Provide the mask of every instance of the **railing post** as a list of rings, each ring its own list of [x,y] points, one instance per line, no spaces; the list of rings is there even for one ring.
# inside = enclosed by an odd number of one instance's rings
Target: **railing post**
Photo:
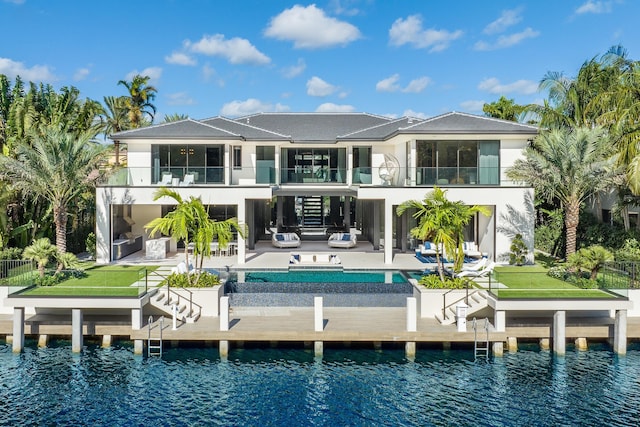
[[[468,307],[469,305],[468,299],[469,297],[469,286],[470,280],[466,279],[465,278],[466,284],[466,292],[465,303]]]

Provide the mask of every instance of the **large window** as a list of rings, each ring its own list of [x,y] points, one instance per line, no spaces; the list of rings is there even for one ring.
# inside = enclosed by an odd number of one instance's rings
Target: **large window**
[[[342,148],[333,148],[329,149],[315,148],[299,148],[295,149],[283,149],[281,164],[281,183],[308,183],[331,182],[344,183],[346,174],[346,149]]]
[[[418,185],[499,185],[499,141],[426,141],[418,140],[416,144],[417,159],[416,160]]]
[[[353,147],[353,183],[370,184],[372,183],[371,175],[372,153],[371,147]]]
[[[203,184],[208,183],[224,183],[224,145],[189,145],[177,144],[175,145],[152,145],[152,179],[154,183],[159,182],[163,174],[171,173],[172,178],[183,179],[186,174],[193,174],[194,182]]]
[[[256,146],[256,183],[263,184],[275,183],[275,146]]]

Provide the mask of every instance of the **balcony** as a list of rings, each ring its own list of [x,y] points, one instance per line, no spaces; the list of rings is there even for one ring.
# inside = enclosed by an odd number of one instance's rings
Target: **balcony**
[[[440,168],[430,167],[407,168],[377,167],[358,167],[350,170],[345,168],[319,168],[315,169],[291,168],[279,168],[269,165],[256,167],[227,168],[223,167],[174,167],[168,168],[132,167],[120,169],[110,176],[105,186],[158,186],[177,187],[189,185],[202,186],[262,186],[278,184],[275,179],[280,176],[280,184],[287,185],[351,184],[362,186],[419,187],[446,186],[516,186],[523,185],[509,180],[505,174],[506,168],[488,167],[444,167]]]

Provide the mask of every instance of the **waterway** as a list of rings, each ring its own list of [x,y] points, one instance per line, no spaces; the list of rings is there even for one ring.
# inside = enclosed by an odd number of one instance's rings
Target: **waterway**
[[[566,357],[560,358],[531,346],[489,361],[473,361],[473,353],[467,349],[441,350],[419,349],[415,361],[406,361],[402,349],[326,349],[323,359],[315,359],[311,351],[301,349],[263,348],[232,349],[226,361],[220,361],[216,348],[181,348],[165,350],[162,358],[133,356],[131,346],[125,344],[106,349],[89,345],[81,355],[72,355],[69,342],[59,341],[42,350],[28,342],[24,353],[15,356],[8,345],[0,344],[0,426],[50,425],[131,426],[384,426],[637,426],[640,419],[640,346],[633,344],[625,357],[617,357],[603,345],[596,345],[588,352],[578,352],[569,347]]]

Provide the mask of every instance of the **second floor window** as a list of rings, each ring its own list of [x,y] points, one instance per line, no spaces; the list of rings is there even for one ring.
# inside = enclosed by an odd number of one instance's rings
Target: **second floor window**
[[[242,150],[241,146],[233,146],[232,156],[232,160],[233,168],[236,169],[241,169],[242,167]]]

